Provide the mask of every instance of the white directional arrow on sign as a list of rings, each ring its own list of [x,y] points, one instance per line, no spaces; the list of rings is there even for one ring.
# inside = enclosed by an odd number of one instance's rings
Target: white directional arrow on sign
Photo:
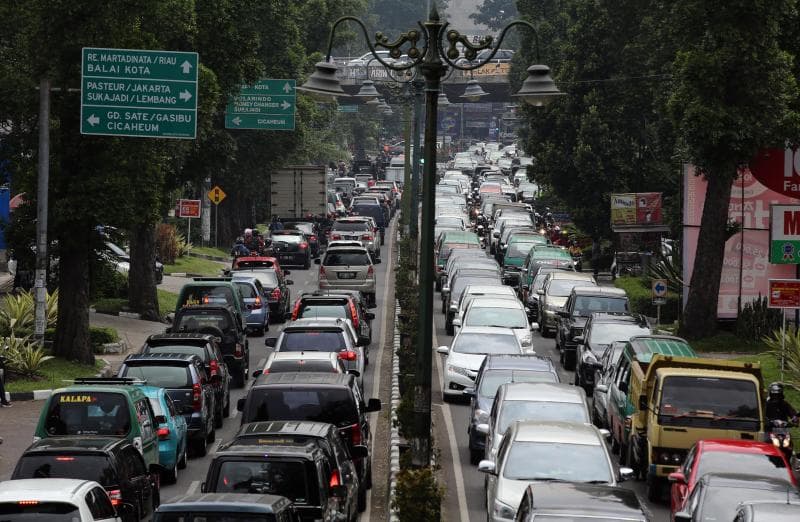
[[[241,118],[237,116],[231,120],[235,125],[239,126],[241,123]]]
[[[192,64],[187,60],[180,65],[184,74],[188,74],[192,68]]]
[[[183,91],[179,93],[179,98],[184,101],[189,101],[192,97],[191,93],[187,90]]]
[[[285,110],[292,106],[292,105],[285,100],[282,103],[281,107]]]
[[[87,118],[87,122],[93,127],[100,122],[100,119],[95,114],[91,114],[89,118]]]
[[[288,82],[284,84],[283,90],[285,93],[289,93],[291,91],[291,87],[289,83]]]

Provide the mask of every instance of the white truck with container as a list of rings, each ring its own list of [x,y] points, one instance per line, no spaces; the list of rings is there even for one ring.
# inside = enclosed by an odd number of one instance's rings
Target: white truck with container
[[[271,215],[278,215],[281,219],[292,218],[306,218],[310,216],[323,217],[329,214],[327,190],[327,183],[326,168],[322,166],[305,165],[301,166],[290,166],[271,172],[270,209]]]

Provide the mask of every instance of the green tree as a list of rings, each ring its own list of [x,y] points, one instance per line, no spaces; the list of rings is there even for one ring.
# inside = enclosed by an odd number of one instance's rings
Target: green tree
[[[791,0],[777,0],[769,2],[752,2],[745,0],[697,0],[673,4],[669,20],[678,48],[673,65],[673,85],[668,107],[674,120],[683,159],[697,166],[708,183],[692,277],[681,332],[687,338],[702,338],[716,332],[716,313],[732,183],[740,169],[763,147],[781,146],[788,140],[797,140],[797,104],[798,88],[793,71],[793,57],[781,47],[783,26],[797,25],[796,2]]]
[[[478,7],[478,11],[469,15],[469,16],[475,23],[485,25],[490,29],[496,31],[501,30],[506,24],[515,19],[518,15],[516,0],[483,0],[483,3]]]

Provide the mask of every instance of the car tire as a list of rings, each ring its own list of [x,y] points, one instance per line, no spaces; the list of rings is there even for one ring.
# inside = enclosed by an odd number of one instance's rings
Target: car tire
[[[358,495],[357,508],[360,513],[365,511],[367,506],[367,491],[366,487],[359,488]]]
[[[185,469],[187,465],[187,449],[188,441],[186,441],[183,448],[182,452],[176,461],[176,465],[178,469]]]
[[[598,414],[593,404],[591,415],[592,419],[592,424],[596,426],[598,429],[602,429],[604,427]]]
[[[661,483],[658,479],[654,479],[647,482],[647,499],[651,502],[655,503],[661,501],[662,495],[662,488]]]
[[[305,268],[306,270],[310,269],[310,265],[311,265],[310,259],[307,258],[303,265],[302,265],[304,270]]]
[[[371,489],[373,484],[372,478],[371,459],[368,465],[367,472],[365,477],[365,481],[366,489]]]
[[[228,395],[225,405],[223,408],[223,417],[227,419],[230,415],[230,395]]]
[[[206,436],[200,436],[192,441],[193,451],[193,456],[198,457],[204,457],[207,455],[206,440]]]
[[[447,335],[453,336],[454,334],[454,325],[451,323],[446,323],[445,328]]]
[[[215,429],[212,428],[207,434],[205,440],[208,443],[213,443],[215,439],[216,434]]]
[[[178,477],[178,472],[177,459],[176,464],[171,470],[166,470],[162,473],[161,478],[164,484],[173,484],[177,483]]]
[[[244,388],[245,384],[245,368],[242,368],[242,370],[233,375],[233,383],[236,388]]]
[[[484,453],[483,451],[478,450],[470,449],[470,462],[472,465],[476,465],[483,459]]]

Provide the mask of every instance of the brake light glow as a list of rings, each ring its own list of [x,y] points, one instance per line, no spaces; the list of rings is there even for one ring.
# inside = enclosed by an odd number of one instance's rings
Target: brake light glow
[[[158,428],[157,433],[159,440],[165,440],[169,438],[170,432],[169,428],[167,427],[162,427]]]
[[[359,324],[359,319],[357,311],[355,306],[353,302],[349,301],[349,306],[352,317],[353,326],[354,328],[358,328]]]
[[[61,462],[70,462],[75,460],[75,458],[74,457],[66,456],[58,456],[60,457],[56,457],[55,460]]]
[[[374,269],[372,265],[371,264],[368,268],[367,274],[368,278],[370,276],[374,276]]]
[[[218,360],[212,359],[209,363],[210,376],[213,377],[218,375],[219,373],[219,365],[217,361]]]
[[[320,278],[325,277],[327,277],[326,272],[324,266],[320,265],[319,272],[319,274],[318,274]]]
[[[348,427],[350,431],[351,439],[351,443],[353,446],[362,444],[362,436],[360,424],[356,423]]]
[[[122,497],[121,490],[116,489],[114,490],[108,491],[108,495],[111,502],[113,506],[117,507],[122,505]]]
[[[370,241],[373,240],[373,236],[369,234],[365,234],[361,236],[361,239]]]
[[[334,233],[329,237],[333,240],[341,240],[341,235],[336,233]]]
[[[339,472],[338,470],[334,470],[331,474],[329,481],[329,487],[334,488],[332,487],[339,486],[341,482],[340,479]]]
[[[299,249],[304,250],[308,248],[308,243],[306,242],[301,242],[299,245]]]
[[[338,353],[338,358],[342,360],[350,361],[354,361],[357,360],[357,356],[356,352],[347,350],[349,351],[342,351]]]
[[[298,319],[300,310],[300,306],[301,304],[299,298],[295,303],[292,313],[292,321],[294,321]]]
[[[18,505],[23,506],[27,506],[38,505],[40,501],[34,500],[20,500],[19,502],[18,500]]]
[[[201,411],[202,407],[201,400],[201,385],[198,383],[194,383],[192,387],[192,403],[194,411]]]
[[[279,300],[281,297],[281,292],[280,288],[275,288],[271,293],[271,299],[275,300]]]
[[[315,241],[317,240],[317,236],[315,235],[311,235],[310,237],[309,235],[309,240],[311,241]]]

